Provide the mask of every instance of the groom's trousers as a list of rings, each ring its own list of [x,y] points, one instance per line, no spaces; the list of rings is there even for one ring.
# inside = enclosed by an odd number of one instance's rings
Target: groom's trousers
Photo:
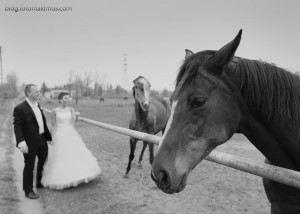
[[[44,136],[42,134],[41,137],[41,141],[39,145],[32,148],[29,147],[29,152],[26,154],[24,154],[24,161],[25,163],[23,173],[23,189],[26,195],[27,194],[33,190],[33,186],[34,168],[35,164],[36,156],[38,157],[37,171],[36,176],[36,184],[40,184],[42,177],[42,173],[44,164],[47,158],[48,152],[48,146]]]

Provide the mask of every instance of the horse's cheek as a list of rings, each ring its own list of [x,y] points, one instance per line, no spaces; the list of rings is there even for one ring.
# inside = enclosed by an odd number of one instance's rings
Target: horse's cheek
[[[182,155],[182,159],[186,166],[186,168],[191,169],[192,166],[195,166],[196,163],[198,163],[206,157],[208,153],[216,147],[216,145],[211,143],[205,139],[200,139],[193,141],[189,142],[189,143],[186,148],[185,153],[186,154]]]
[[[199,122],[198,124],[188,123],[187,123],[183,126],[182,127],[181,135],[184,136],[185,140],[185,141],[190,142],[195,140],[202,136],[203,136],[204,131],[203,122]]]
[[[240,117],[239,111],[238,110],[234,112],[230,112],[224,111],[225,112],[219,114],[215,114],[213,118],[208,121],[212,121],[211,124],[207,125],[208,129],[210,129],[205,132],[207,133],[214,138],[215,138],[215,141],[219,141],[216,143],[219,145],[223,143],[229,139],[236,131],[238,127],[239,123]]]
[[[202,129],[202,135],[198,135],[204,140],[207,142],[209,147],[213,147],[214,148],[222,144],[227,141],[230,137],[229,138],[230,133],[226,126],[224,124],[220,123],[212,122],[210,122],[205,125],[205,129]]]
[[[228,120],[224,121],[223,125],[227,132],[229,139],[237,130],[241,119],[240,114],[235,114],[237,115],[233,115],[226,119]]]

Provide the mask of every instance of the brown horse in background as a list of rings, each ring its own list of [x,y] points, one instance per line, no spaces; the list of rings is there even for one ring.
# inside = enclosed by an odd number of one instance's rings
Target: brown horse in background
[[[234,133],[243,133],[255,147],[265,156],[268,163],[293,170],[300,171],[300,80],[299,76],[277,66],[262,61],[246,59],[234,56],[240,42],[242,32],[241,30],[235,39],[217,51],[205,51],[194,53],[186,49],[186,58],[178,73],[176,80],[176,87],[171,99],[172,106],[171,115],[152,165],[152,178],[161,190],[170,194],[182,191],[185,187],[189,173],[214,149],[231,138]],[[263,179],[264,186],[266,194],[271,204],[271,214],[300,214],[300,190],[268,179]]]
[[[134,109],[129,125],[129,129],[154,135],[161,131],[163,133],[169,117],[170,115],[170,107],[167,101],[162,98],[158,97],[150,97],[150,89],[151,85],[147,79],[141,76],[140,76],[133,81],[134,85],[133,90],[133,96],[135,100]],[[150,154],[149,158],[150,164],[152,164],[154,157],[153,149],[155,144],[149,142],[143,141],[143,145],[141,153],[139,157],[138,167],[142,167],[141,162],[142,161],[144,152],[148,144]],[[126,179],[128,176],[128,174],[131,168],[131,163],[134,158],[134,155],[138,139],[130,137],[130,151],[128,167],[124,176]]]

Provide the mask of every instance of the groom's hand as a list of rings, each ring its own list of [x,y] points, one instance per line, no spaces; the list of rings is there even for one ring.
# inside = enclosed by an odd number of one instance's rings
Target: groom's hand
[[[53,141],[48,141],[47,143],[51,145],[53,145]]]
[[[24,146],[20,146],[19,149],[20,149],[22,153],[27,154],[28,152],[28,146],[26,145],[22,145]]]

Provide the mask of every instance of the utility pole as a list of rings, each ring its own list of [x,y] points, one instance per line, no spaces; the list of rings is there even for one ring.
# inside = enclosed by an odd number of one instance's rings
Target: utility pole
[[[123,90],[124,88],[127,92],[128,90],[128,85],[127,70],[127,58],[126,54],[124,54],[123,65]]]

